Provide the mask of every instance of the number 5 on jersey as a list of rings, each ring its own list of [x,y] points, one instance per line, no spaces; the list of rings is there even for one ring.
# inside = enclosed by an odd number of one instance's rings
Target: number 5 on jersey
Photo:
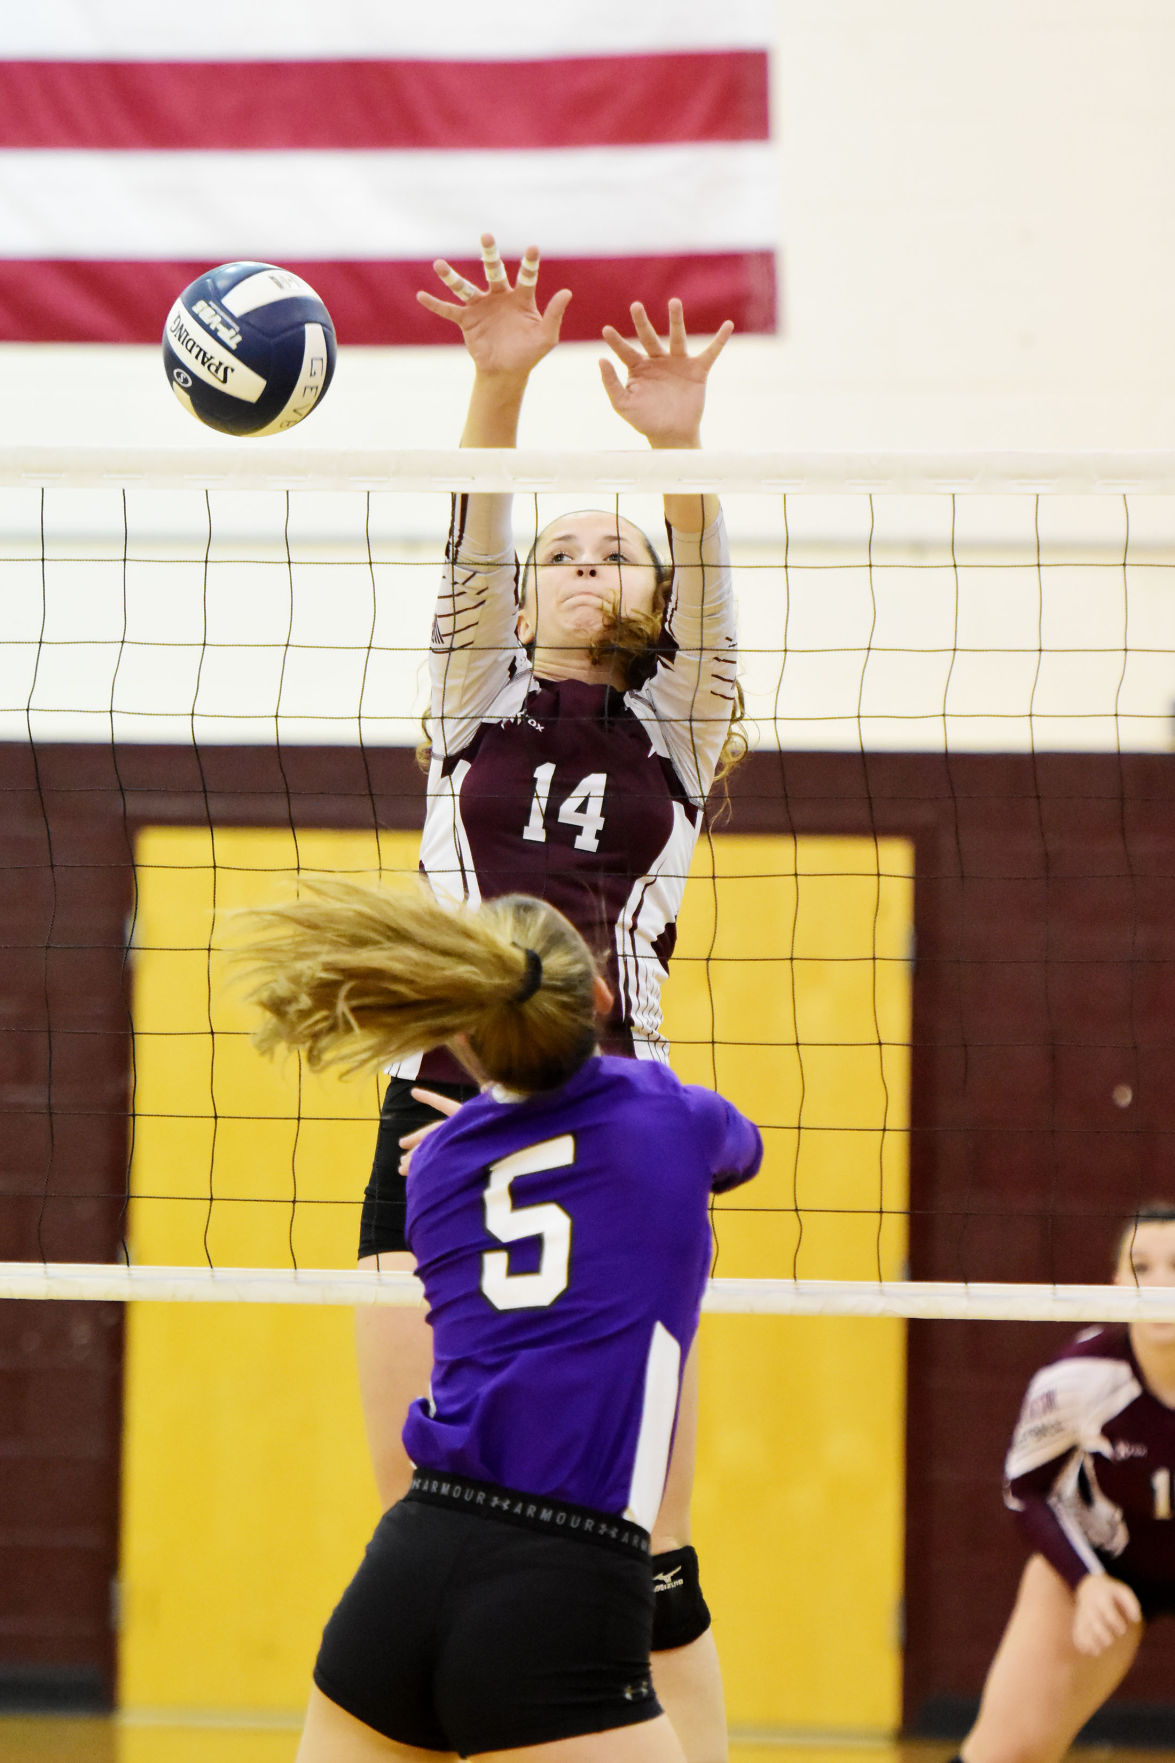
[[[509,1188],[518,1176],[571,1166],[575,1158],[574,1136],[565,1134],[515,1152],[492,1164],[483,1203],[487,1230],[500,1242],[513,1243],[532,1238],[541,1239],[540,1266],[533,1272],[511,1273],[506,1250],[489,1250],[483,1254],[481,1287],[488,1300],[499,1310],[547,1307],[566,1289],[568,1283],[572,1220],[568,1213],[554,1201],[527,1206],[514,1206]]]

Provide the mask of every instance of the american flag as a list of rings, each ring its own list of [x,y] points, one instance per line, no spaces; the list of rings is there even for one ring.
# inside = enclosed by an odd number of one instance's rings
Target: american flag
[[[248,0],[248,5],[179,7],[164,0],[29,0],[0,10],[0,340],[156,342],[175,295],[206,267],[244,257],[277,263],[303,275],[327,302],[341,341],[357,344],[448,343],[452,337],[414,301],[436,255],[473,267],[479,232],[493,230],[509,263],[533,240],[543,252],[542,290],[575,289],[563,335],[593,339],[638,297],[657,313],[671,294],[682,296],[694,335],[731,318],[743,333],[775,330],[779,185],[768,110],[772,0],[368,0]]]

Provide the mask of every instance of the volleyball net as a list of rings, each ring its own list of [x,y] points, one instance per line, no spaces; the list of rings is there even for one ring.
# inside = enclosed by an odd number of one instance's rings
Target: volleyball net
[[[658,539],[665,489],[720,491],[733,554],[751,753],[716,796],[700,839],[664,1001],[677,1071],[723,1091],[764,1129],[764,1173],[715,1207],[716,1257],[707,1308],[765,1313],[1091,1319],[1175,1315],[1175,1295],[1106,1286],[1118,1220],[1170,1194],[1175,1048],[1167,1004],[1175,945],[1175,828],[1170,811],[1175,659],[1175,455],[890,457],[477,453],[342,455],[214,446],[168,456],[76,451],[0,456],[0,775],[4,796],[6,1128],[0,1152],[0,1296],[331,1303],[418,1303],[410,1276],[354,1270],[358,1212],[374,1140],[378,1087],[259,1060],[224,958],[236,910],[291,896],[304,876],[334,873],[401,884],[415,873],[426,781],[415,759],[451,490],[513,490],[518,552],[561,509],[612,507]]]

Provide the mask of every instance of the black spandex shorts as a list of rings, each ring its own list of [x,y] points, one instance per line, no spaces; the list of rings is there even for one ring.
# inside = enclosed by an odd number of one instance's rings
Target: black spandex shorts
[[[411,1090],[419,1086],[462,1101],[477,1093],[476,1086],[442,1082],[432,1083],[390,1078],[382,1103],[373,1164],[362,1207],[358,1256],[405,1250],[406,1187],[398,1168],[403,1154],[399,1139],[440,1117],[434,1109],[413,1099]]]
[[[1101,1551],[1097,1552],[1108,1574],[1128,1585],[1138,1598],[1144,1621],[1149,1624],[1161,1616],[1175,1616],[1175,1584],[1168,1580],[1149,1580],[1132,1571],[1129,1566]]]
[[[313,1677],[323,1694],[354,1717],[398,1743],[468,1755],[544,1743],[644,1722],[661,1714],[648,1670],[654,1596],[647,1533],[623,1519],[418,1468],[409,1494],[382,1516],[357,1573],[326,1626]]]
[[[1137,1580],[1131,1582],[1141,1607],[1144,1621],[1148,1624],[1163,1616],[1175,1616],[1175,1587],[1170,1584],[1156,1584]]]

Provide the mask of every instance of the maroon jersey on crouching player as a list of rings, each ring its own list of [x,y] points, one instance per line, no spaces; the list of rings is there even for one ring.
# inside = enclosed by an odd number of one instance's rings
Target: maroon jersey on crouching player
[[[1175,1591],[1175,1528],[1171,1479],[1175,1470],[1175,1413],[1145,1388],[1124,1325],[1089,1328],[1032,1378],[1005,1465],[1005,1498],[1030,1543],[1073,1588],[1088,1574],[1107,1572],[1136,1588],[1143,1584]]]
[[[737,653],[732,581],[721,515],[702,533],[669,532],[674,575],[664,622],[666,639],[646,684],[624,693],[607,684],[538,679],[516,631],[519,574],[510,529],[510,497],[477,497],[480,531],[476,546],[465,529],[470,498],[457,497],[431,650],[431,762],[420,866],[435,891],[472,902],[519,890],[546,899],[566,915],[599,955],[616,1000],[602,1042],[607,1052],[667,1060],[661,1029],[661,990],[676,937],[676,922],[705,806],[735,709]],[[444,1050],[395,1068],[401,1078],[460,1081],[465,1075]]]

